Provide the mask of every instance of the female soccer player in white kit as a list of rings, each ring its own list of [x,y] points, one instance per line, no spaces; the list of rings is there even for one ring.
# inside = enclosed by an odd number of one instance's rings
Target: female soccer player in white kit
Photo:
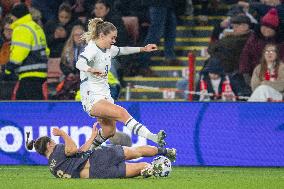
[[[126,55],[135,53],[156,51],[158,47],[154,44],[149,44],[144,47],[119,47],[112,45],[116,42],[117,32],[116,26],[109,22],[105,22],[99,18],[94,18],[89,21],[88,30],[82,37],[88,44],[85,48],[84,52],[81,53],[75,66],[80,70],[81,85],[80,83],[81,100],[84,110],[92,117],[97,117],[99,123],[103,126],[100,130],[95,140],[94,140],[92,148],[94,148],[98,146],[110,137],[114,135],[116,130],[115,121],[123,122],[128,129],[135,134],[151,140],[161,146],[165,145],[164,139],[166,135],[162,129],[158,134],[154,134],[148,130],[145,126],[138,122],[122,107],[114,104],[114,101],[111,96],[107,77],[111,64],[111,59],[120,55]]]

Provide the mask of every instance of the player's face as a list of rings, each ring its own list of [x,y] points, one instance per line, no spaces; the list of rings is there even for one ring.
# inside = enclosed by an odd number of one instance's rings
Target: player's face
[[[46,147],[50,148],[54,148],[56,144],[54,141],[55,140],[50,140],[50,143],[49,141],[47,145],[49,145]]]
[[[115,30],[116,31],[112,31],[106,35],[102,35],[101,39],[102,39],[105,45],[105,47],[106,49],[110,49],[111,47],[111,45],[115,44],[117,36],[117,31]]]

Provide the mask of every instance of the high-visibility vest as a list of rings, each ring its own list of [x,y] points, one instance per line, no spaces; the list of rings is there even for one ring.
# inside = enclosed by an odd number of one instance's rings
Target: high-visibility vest
[[[108,83],[109,85],[113,85],[120,84],[119,80],[110,72],[108,72]]]
[[[15,70],[18,75],[20,80],[23,78],[30,77],[47,78],[47,64],[49,52],[47,45],[46,38],[43,30],[37,23],[33,21],[31,16],[32,15],[28,14],[16,20],[16,21],[11,24],[13,31],[11,45],[11,50],[9,63],[15,64],[16,68]]]

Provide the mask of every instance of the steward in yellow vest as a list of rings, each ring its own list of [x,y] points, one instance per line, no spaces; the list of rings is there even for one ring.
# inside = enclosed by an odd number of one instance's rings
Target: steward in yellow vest
[[[8,75],[14,72],[18,75],[19,85],[16,94],[16,100],[42,100],[46,94],[43,93],[43,87],[46,81],[47,75],[47,65],[49,50],[47,47],[46,38],[43,30],[37,23],[33,21],[28,9],[22,2],[13,8],[11,12],[13,21],[11,27],[13,30],[10,53],[9,61],[4,72]]]

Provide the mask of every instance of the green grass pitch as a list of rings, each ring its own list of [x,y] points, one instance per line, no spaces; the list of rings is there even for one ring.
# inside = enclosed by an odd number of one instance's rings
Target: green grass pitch
[[[167,178],[162,179],[152,178],[144,179],[140,177],[125,179],[55,179],[50,173],[47,166],[0,166],[0,188],[5,189],[57,189],[120,189],[124,188],[135,189],[157,189],[161,188],[178,189],[188,188],[205,189],[231,189],[229,188],[238,189],[267,189],[279,189],[284,188],[284,168],[252,168],[230,167],[174,167],[171,175]]]

